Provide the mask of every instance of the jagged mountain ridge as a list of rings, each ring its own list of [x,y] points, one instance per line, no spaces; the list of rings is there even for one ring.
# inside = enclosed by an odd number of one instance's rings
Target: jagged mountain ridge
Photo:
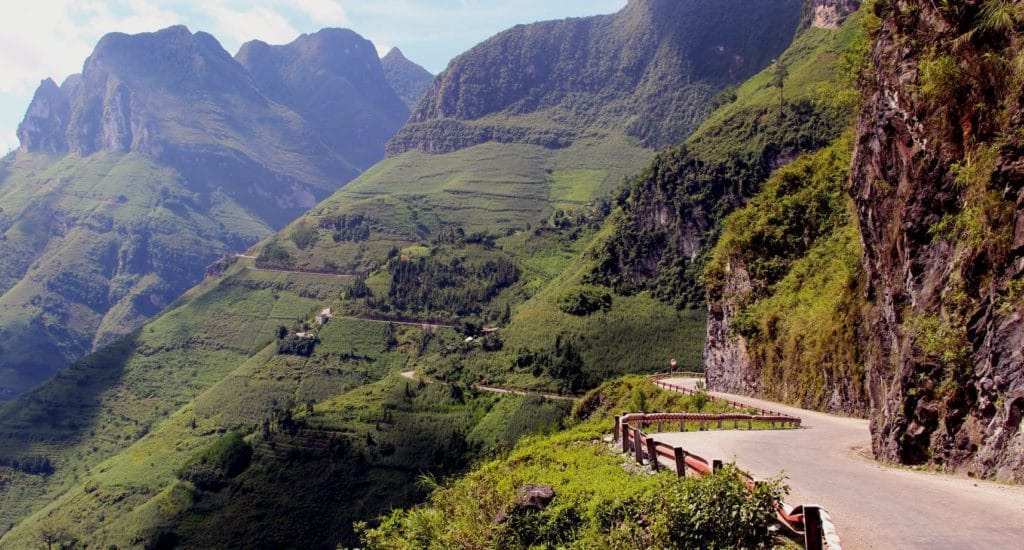
[[[406,58],[399,48],[394,47],[381,60],[388,82],[410,109],[414,109],[429,87],[434,77],[430,72]]]
[[[283,46],[247,44],[236,62],[211,35],[178,26],[139,35],[111,33],[100,40],[79,74],[68,77],[59,88],[51,79],[43,80],[17,132],[23,146],[4,160],[5,171],[0,184],[0,264],[0,332],[8,342],[0,348],[0,398],[5,399],[43,380],[87,352],[133,330],[202,278],[204,267],[225,254],[241,251],[291,220],[381,158],[384,143],[408,116],[408,109],[389,86],[372,44],[350,31],[326,29]]]
[[[344,151],[348,162],[362,171],[381,159],[380,144],[389,140],[408,118],[408,110],[388,79],[383,63],[376,58],[376,51],[372,43],[349,29],[324,29],[314,34],[301,36],[287,45],[272,46],[260,41],[251,41],[241,47],[235,58],[252,76],[258,88],[270,99],[296,112],[310,125],[331,151]]]
[[[802,1],[776,1],[774,10],[766,14],[755,1],[733,2],[726,6],[693,0],[632,0],[617,14],[546,22],[510,28],[459,56],[436,78],[406,126],[388,145],[389,156],[414,149],[430,152],[449,152],[484,142],[527,143],[553,148],[565,147],[591,132],[624,131],[647,147],[658,148],[677,143],[694,131],[707,114],[707,101],[728,83],[741,81],[766,65],[788,45],[798,22]],[[530,123],[516,121],[516,116],[533,115]]]

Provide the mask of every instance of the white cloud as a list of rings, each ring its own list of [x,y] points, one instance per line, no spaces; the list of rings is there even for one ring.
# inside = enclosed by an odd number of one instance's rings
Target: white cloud
[[[226,38],[229,43],[242,43],[255,38],[271,44],[284,44],[292,41],[300,34],[284,16],[268,7],[259,6],[244,10],[232,8],[225,4],[207,3],[202,11],[213,18],[215,26],[211,31],[219,38]]]
[[[20,144],[15,131],[12,129],[0,132],[0,156],[5,156],[8,152],[18,148]]]
[[[389,53],[392,48],[391,46],[381,43],[373,42],[374,46],[379,57],[383,58],[387,53]]]
[[[308,16],[312,22],[319,25],[337,27],[351,27],[351,22],[344,8],[334,0],[291,0],[283,4],[294,7]]]
[[[91,1],[59,0],[35,0],[23,4],[16,10],[6,10],[0,33],[0,93],[31,94],[41,79],[53,76],[58,82],[68,75],[80,71],[83,62],[102,35],[112,31],[131,32],[153,31],[181,20],[180,16],[172,11],[151,5],[143,0],[126,0],[110,3]]]

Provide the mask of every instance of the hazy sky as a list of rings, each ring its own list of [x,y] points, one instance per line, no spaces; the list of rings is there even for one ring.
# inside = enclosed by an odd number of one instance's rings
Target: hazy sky
[[[243,42],[257,38],[272,44],[288,43],[300,34],[326,27],[348,27],[375,43],[382,55],[393,46],[400,47],[405,55],[435,74],[441,71],[453,57],[493,34],[519,23],[614,12],[626,4],[626,0],[30,0],[4,10],[0,26],[0,156],[19,145],[15,131],[41,79],[52,77],[59,84],[66,76],[81,71],[82,64],[101,35],[115,31],[130,33],[153,31],[175,24],[185,24],[193,31],[202,30],[215,35],[232,55]]]

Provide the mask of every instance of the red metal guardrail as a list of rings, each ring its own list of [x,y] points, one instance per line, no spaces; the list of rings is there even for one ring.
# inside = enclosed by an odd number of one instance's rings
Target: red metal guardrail
[[[776,411],[754,407],[730,400],[717,398],[707,394],[708,400],[716,400],[723,401],[736,408],[755,411],[758,415],[785,416],[790,416]],[[701,393],[701,391],[670,383],[658,379],[659,376],[663,377],[661,373],[651,376],[655,385],[668,390],[691,395]],[[679,374],[674,376],[680,376]]]
[[[785,415],[703,414],[699,413],[633,413],[615,417],[615,429],[613,437],[616,442],[621,441],[623,453],[633,453],[639,465],[646,461],[654,471],[667,466],[660,461],[665,458],[668,467],[681,477],[688,475],[701,476],[711,474],[722,466],[722,460],[710,460],[675,446],[660,441],[642,431],[643,426],[658,424],[660,430],[665,422],[680,422],[681,431],[685,431],[685,422],[697,422],[702,430],[709,423],[716,423],[720,429],[723,421],[733,420],[734,424],[740,420],[747,420],[749,430],[753,421],[771,422],[773,426],[776,422],[793,427],[800,427],[801,418]],[[781,502],[776,513],[781,524],[791,532],[803,538],[807,550],[841,550],[841,543],[829,514],[818,505],[802,505],[793,507]],[[745,472],[741,472],[749,489],[753,492],[758,482]]]

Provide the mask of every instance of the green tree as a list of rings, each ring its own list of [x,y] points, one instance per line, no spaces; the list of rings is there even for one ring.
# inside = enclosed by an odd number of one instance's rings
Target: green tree
[[[788,66],[783,61],[779,60],[775,64],[773,76],[773,85],[779,89],[780,107],[785,105],[785,100],[784,91],[785,81],[789,75]]]

